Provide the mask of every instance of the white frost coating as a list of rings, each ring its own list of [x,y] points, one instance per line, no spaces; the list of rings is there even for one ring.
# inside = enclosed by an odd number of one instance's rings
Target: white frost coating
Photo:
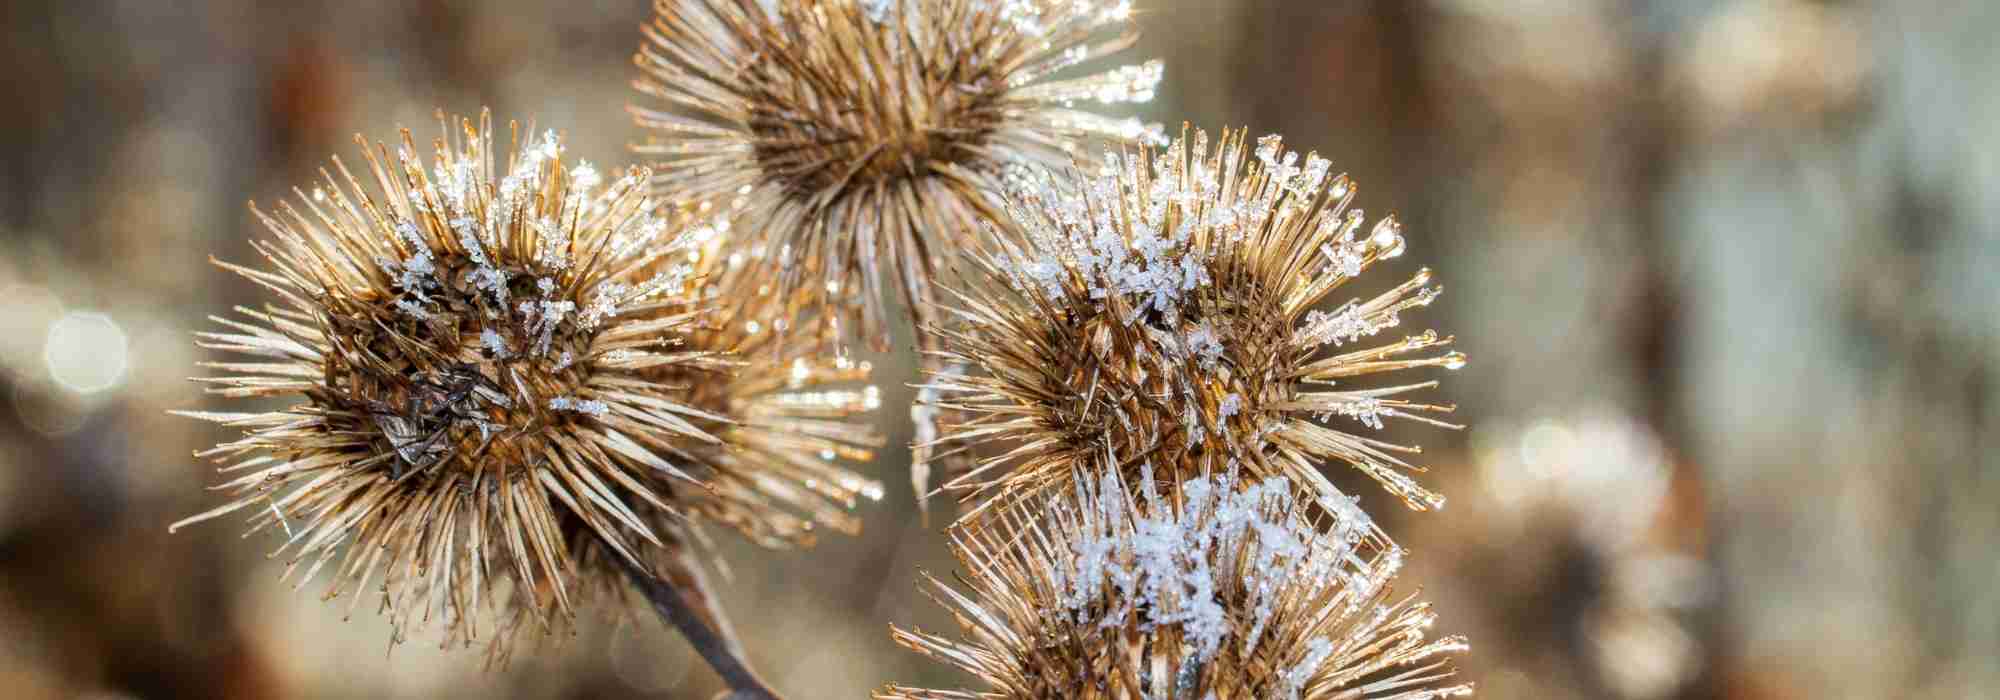
[[[1188,350],[1201,364],[1204,368],[1212,368],[1222,355],[1224,347],[1208,322],[1205,321],[1196,325],[1188,334],[1186,340]]]
[[[608,412],[608,406],[602,401],[583,399],[567,396],[550,398],[547,405],[550,410],[575,412],[597,417],[605,416]]]
[[[419,320],[428,320],[431,314],[422,306],[419,303],[409,300],[404,299],[395,301],[395,306],[401,311],[410,316]]]
[[[856,0],[857,4],[861,6],[869,20],[879,24],[887,21],[896,4],[896,0]]]
[[[449,230],[443,238],[460,248],[473,267],[464,274],[474,287],[489,296],[503,312],[513,305],[509,299],[509,271],[498,266],[493,255],[496,236],[514,225],[513,217],[544,187],[564,149],[560,137],[552,130],[530,134],[494,192],[495,198],[478,214],[480,143],[469,143],[448,163],[441,159],[433,168],[433,177],[408,193],[411,206],[419,211],[438,214]],[[396,237],[405,244],[404,259],[380,258],[377,265],[390,274],[396,287],[416,298],[394,302],[401,311],[420,319],[429,319],[430,292],[452,281],[441,279],[430,237],[412,220],[395,222]],[[562,219],[546,214],[525,224],[539,235],[534,259],[554,274],[571,267],[570,237],[564,226],[578,205],[597,199],[603,176],[586,161],[570,172],[566,190],[570,211],[561,212]],[[536,304],[522,303],[520,323],[530,337],[549,334],[562,314],[548,306],[558,282],[546,277],[537,281],[544,300]],[[628,224],[645,232],[633,242],[648,243],[664,232],[667,224],[649,211]],[[600,196],[615,197],[636,182],[629,174]],[[480,342],[491,350],[497,344],[484,336]],[[414,154],[399,150],[406,162],[414,159]]]
[[[1343,203],[1350,192],[1343,178],[1329,183],[1330,162],[1320,156],[1287,151],[1276,134],[1257,139],[1252,156],[1261,167],[1257,178],[1236,177],[1242,144],[1231,138],[1213,161],[1206,132],[1195,131],[1192,141],[1178,139],[1148,160],[1105,153],[1100,171],[1079,177],[1022,171],[1007,172],[1003,207],[1027,234],[1027,250],[1010,250],[1011,258],[1002,265],[1017,289],[1038,291],[1052,299],[1063,295],[1067,286],[1080,280],[1092,299],[1125,296],[1133,308],[1128,325],[1149,311],[1176,320],[1186,293],[1211,284],[1209,267],[1214,257],[1274,224],[1313,214],[1320,198]],[[1347,210],[1344,216],[1327,216],[1315,224],[1338,237],[1320,249],[1326,264],[1315,271],[1339,278],[1356,278],[1371,261],[1401,253],[1400,225],[1391,217],[1382,218],[1365,237],[1358,234],[1365,217],[1360,210]],[[1302,334],[1318,344],[1351,342],[1397,324],[1396,312],[1407,304],[1355,303],[1334,314],[1313,311]],[[1148,66],[1132,66],[1117,75],[1135,79],[1151,75]],[[1418,304],[1436,290],[1419,289]]]
[[[1315,344],[1333,343],[1337,347],[1378,333],[1383,329],[1398,325],[1401,321],[1394,312],[1372,317],[1364,316],[1355,304],[1351,303],[1342,307],[1331,315],[1316,310],[1308,312],[1301,332]]]
[[[1236,393],[1231,393],[1225,396],[1219,407],[1219,413],[1222,418],[1228,418],[1240,413],[1243,407],[1243,400],[1242,396]]]
[[[1364,425],[1378,430],[1383,427],[1382,417],[1394,414],[1394,410],[1383,405],[1379,398],[1366,397],[1340,404],[1335,408],[1335,412],[1341,415],[1356,419]]]
[[[396,234],[412,248],[409,259],[398,261],[385,258],[376,261],[383,269],[396,277],[395,285],[416,297],[418,302],[398,301],[397,306],[408,314],[420,319],[428,318],[428,313],[421,308],[421,304],[430,301],[426,291],[437,286],[436,273],[432,251],[424,237],[413,222],[406,220],[396,223]]]
[[[1116,295],[1130,299],[1133,309],[1124,322],[1133,324],[1147,309],[1177,319],[1183,293],[1208,284],[1207,255],[1191,246],[1192,226],[1183,225],[1166,232],[1160,229],[1168,192],[1155,193],[1157,206],[1128,230],[1112,214],[1122,203],[1117,170],[1121,158],[1107,153],[1105,168],[1110,174],[1093,179],[1083,191],[1072,191],[1048,175],[1013,178],[1012,183],[1017,189],[1005,204],[1014,219],[1027,225],[1034,244],[1034,255],[1018,255],[1011,270],[1017,288],[1038,290],[1052,298],[1062,295],[1066,271],[1082,276],[1094,300]]]
[[[1322,246],[1321,251],[1329,260],[1328,273],[1338,277],[1347,278],[1358,277],[1365,265],[1366,244],[1354,241],[1345,241],[1337,244],[1329,243]]]
[[[1239,489],[1234,476],[1200,477],[1181,484],[1182,505],[1177,509],[1153,489],[1150,465],[1142,465],[1140,504],[1129,501],[1128,490],[1114,474],[1106,473],[1096,484],[1078,483],[1082,510],[1060,515],[1076,522],[1076,536],[1068,545],[1072,557],[1056,570],[1060,602],[1078,623],[1114,628],[1135,614],[1144,630],[1176,624],[1191,647],[1189,662],[1198,663],[1213,657],[1225,641],[1255,649],[1274,613],[1279,591],[1298,575],[1326,576],[1349,570],[1364,571],[1367,563],[1356,553],[1361,537],[1319,536],[1294,515],[1295,497],[1291,482],[1275,477]],[[1332,511],[1335,533],[1366,532],[1374,527],[1357,508]],[[1250,616],[1247,630],[1235,623],[1233,614]],[[1225,600],[1225,591],[1241,591],[1241,601]],[[1367,573],[1354,573],[1356,580],[1374,579]],[[1240,570],[1247,578],[1229,581]]]
[[[530,353],[536,356],[546,355],[551,349],[554,334],[558,327],[575,308],[574,302],[564,300],[558,301],[545,299],[537,302],[522,301],[518,309],[523,317],[523,322],[528,334],[536,338]]]
[[[1323,638],[1313,638],[1307,642],[1308,653],[1300,662],[1286,671],[1284,679],[1288,696],[1296,698],[1314,672],[1331,657],[1334,651],[1334,645],[1330,640]]]
[[[507,359],[511,355],[506,342],[500,335],[491,328],[482,329],[480,336],[481,344],[497,359]]]

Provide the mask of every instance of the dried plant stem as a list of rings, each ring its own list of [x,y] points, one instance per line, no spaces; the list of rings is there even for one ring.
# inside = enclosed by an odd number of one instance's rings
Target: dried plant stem
[[[686,552],[665,561],[670,570],[662,577],[656,577],[622,558],[618,559],[627,576],[665,622],[677,629],[731,689],[730,700],[779,700],[779,696],[764,683],[749,666],[746,654],[727,623],[714,606],[715,601],[698,569],[688,563]]]

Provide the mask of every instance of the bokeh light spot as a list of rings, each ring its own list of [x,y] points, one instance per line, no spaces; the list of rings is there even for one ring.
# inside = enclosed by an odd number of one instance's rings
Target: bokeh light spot
[[[104,314],[87,312],[71,312],[49,326],[44,355],[51,379],[71,391],[86,394],[94,393],[115,387],[123,380],[128,364],[128,345],[126,333],[114,320]]]

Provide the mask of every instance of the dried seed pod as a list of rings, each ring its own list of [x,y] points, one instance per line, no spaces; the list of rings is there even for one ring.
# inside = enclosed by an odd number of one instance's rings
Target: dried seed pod
[[[843,305],[819,321],[886,349],[888,295],[897,288],[918,322],[928,318],[932,280],[972,242],[1006,163],[1064,164],[1108,141],[1159,140],[1159,127],[1076,108],[1076,102],[1119,103],[1149,101],[1162,73],[1157,61],[1078,75],[1071,68],[1127,48],[1137,39],[1128,0],[938,0],[923,2],[828,0],[776,3],[757,0],[660,0],[635,61],[643,72],[635,87],[652,99],[631,109],[639,125],[656,135],[634,150],[655,159],[655,187],[666,198],[739,205],[748,215],[746,245],[769,252],[783,290],[805,290],[835,300],[859,298],[860,319],[850,317]]]
[[[670,558],[684,558],[690,513],[720,520],[770,544],[800,529],[789,507],[847,529],[801,490],[836,500],[870,488],[850,474],[784,463],[801,450],[870,442],[864,426],[788,438],[768,437],[802,420],[840,422],[866,408],[862,396],[797,411],[776,407],[809,381],[766,386],[779,369],[742,366],[731,354],[742,338],[707,330],[716,300],[701,293],[704,271],[688,260],[722,226],[654,205],[641,169],[608,182],[590,165],[565,166],[558,135],[521,133],[496,146],[489,116],[475,122],[440,117],[444,128],[427,165],[406,130],[398,147],[360,142],[369,167],[356,174],[336,157],[322,184],[270,214],[251,206],[272,237],[254,244],[268,269],[217,263],[267,288],[277,303],[215,320],[224,329],[200,334],[202,346],[260,360],[206,363],[226,375],[205,380],[214,394],[235,398],[296,398],[297,405],[271,411],[182,413],[244,429],[244,437],[200,453],[239,475],[221,486],[233,500],[174,527],[245,511],[254,530],[283,529],[290,575],[333,571],[330,595],[353,594],[350,609],[374,592],[398,629],[441,619],[448,644],[491,636],[501,656],[516,631],[563,629],[587,594],[625,590],[616,561],[650,572]],[[482,632],[479,611],[501,611],[496,630]],[[662,380],[699,375],[707,382]]]
[[[954,547],[969,594],[930,578],[936,600],[953,611],[967,641],[895,628],[898,643],[975,675],[988,687],[982,691],[936,690],[891,686],[874,694],[884,700],[1052,699],[1107,700],[1139,697],[1190,700],[1427,700],[1471,694],[1471,685],[1454,683],[1443,656],[1465,649],[1463,638],[1425,639],[1436,614],[1413,597],[1392,598],[1390,587],[1402,557],[1356,507],[1332,511],[1322,530],[1307,518],[1301,491],[1282,477],[1244,485],[1232,473],[1157,486],[1146,473],[1136,496],[1114,472],[1093,484],[1079,474],[1077,487],[1039,502],[1018,501],[987,519],[954,527]]]
[[[1406,357],[1453,341],[1428,331],[1372,347],[1353,347],[1400,323],[1401,312],[1426,305],[1439,293],[1427,270],[1375,297],[1351,300],[1326,313],[1313,307],[1374,265],[1405,250],[1399,224],[1389,216],[1364,231],[1362,211],[1350,207],[1356,189],[1345,176],[1330,178],[1327,160],[1283,151],[1278,136],[1259,139],[1252,154],[1242,132],[1226,133],[1212,152],[1204,131],[1162,150],[1109,159],[1099,171],[1020,172],[1004,202],[1017,240],[979,258],[987,278],[956,293],[958,324],[942,329],[942,364],[968,370],[934,373],[924,389],[933,406],[957,417],[936,442],[939,449],[976,455],[977,463],[945,485],[970,497],[991,494],[1022,496],[1065,485],[1073,469],[1116,470],[1129,475],[1146,461],[1185,470],[1176,477],[1218,472],[1231,461],[1257,477],[1285,475],[1324,493],[1333,489],[1319,469],[1329,461],[1349,462],[1418,510],[1442,506],[1443,498],[1419,485],[1400,469],[1423,470],[1398,456],[1421,451],[1368,436],[1393,417],[1456,429],[1430,416],[1453,409],[1406,398],[1435,380],[1370,387],[1365,377],[1425,367],[1458,368],[1465,360],[1458,352]]]
[[[696,246],[685,259],[705,282],[696,305],[707,310],[702,327],[687,334],[689,349],[730,353],[733,366],[727,373],[691,364],[665,364],[646,374],[646,380],[681,392],[682,402],[700,412],[687,419],[720,442],[683,445],[681,456],[699,468],[709,489],[683,499],[690,510],[730,526],[769,548],[810,544],[821,526],[852,536],[862,525],[852,511],[860,500],[878,500],[882,494],[881,484],[854,472],[871,461],[884,440],[871,419],[881,403],[879,388],[867,382],[872,366],[832,351],[831,340],[810,330],[780,338],[789,326],[814,318],[820,304],[803,295],[781,293],[766,281],[727,236],[734,228],[724,220],[696,231]]]

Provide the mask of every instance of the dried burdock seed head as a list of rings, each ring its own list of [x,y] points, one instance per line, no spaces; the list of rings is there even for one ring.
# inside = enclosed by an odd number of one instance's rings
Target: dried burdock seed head
[[[246,431],[243,437],[198,454],[222,463],[232,501],[175,526],[246,512],[253,530],[283,530],[289,576],[333,572],[332,595],[376,598],[399,629],[437,619],[447,626],[447,642],[511,638],[510,628],[559,628],[572,619],[578,597],[608,582],[578,573],[615,555],[645,569],[650,557],[680,545],[680,512],[732,513],[706,504],[728,499],[728,488],[701,483],[732,467],[684,457],[723,445],[714,429],[728,418],[696,406],[686,388],[654,381],[661,372],[730,371],[734,366],[721,350],[688,345],[705,314],[687,256],[697,222],[660,215],[646,191],[644,170],[609,181],[587,165],[566,167],[560,137],[512,129],[498,145],[487,115],[474,122],[440,117],[445,135],[430,146],[428,164],[406,130],[398,147],[360,142],[368,166],[357,173],[336,157],[322,184],[269,212],[251,206],[272,237],[253,244],[266,261],[265,269],[217,263],[265,287],[276,303],[214,320],[223,329],[199,334],[202,346],[254,359],[207,364],[225,376],[203,379],[212,393],[235,398],[293,398],[296,405],[266,412],[185,412]],[[505,614],[494,633],[481,632],[478,611],[498,607]]]
[[[645,380],[681,396],[679,402],[696,410],[683,417],[720,442],[683,443],[673,449],[710,488],[683,499],[688,509],[734,528],[766,547],[809,544],[820,526],[850,535],[859,532],[860,520],[851,512],[859,499],[879,500],[883,486],[852,471],[871,461],[884,439],[874,428],[872,414],[882,403],[878,388],[868,383],[870,363],[832,354],[828,340],[807,330],[779,344],[779,333],[817,313],[817,303],[799,294],[780,294],[727,238],[734,227],[725,219],[694,229],[695,247],[660,265],[691,265],[703,282],[696,305],[707,310],[700,327],[686,334],[689,350],[727,353],[733,358],[730,372],[688,363],[667,363],[645,373]]]
[[[1320,522],[1309,521],[1299,490],[1282,477],[1243,485],[1230,473],[1155,486],[1147,473],[1136,494],[1113,472],[1093,484],[1080,475],[1075,488],[1042,502],[1018,502],[975,523],[954,528],[954,547],[968,594],[931,578],[934,597],[953,612],[968,641],[897,629],[892,632],[900,644],[977,676],[988,688],[981,692],[888,687],[875,693],[882,699],[1118,700],[1141,697],[1165,700],[1427,700],[1471,694],[1471,685],[1454,683],[1445,656],[1465,649],[1463,638],[1426,639],[1435,614],[1414,596],[1394,598],[1390,586],[1403,557],[1347,498]]]
[[[1100,171],[1021,172],[1013,179],[1004,205],[1021,246],[1003,242],[1001,252],[979,257],[987,278],[956,294],[956,323],[944,330],[943,364],[968,371],[933,373],[925,390],[938,408],[958,419],[941,432],[940,449],[974,454],[976,463],[945,486],[967,494],[1027,495],[1066,484],[1073,469],[1116,470],[1129,475],[1143,462],[1175,466],[1177,478],[1220,471],[1231,460],[1256,477],[1285,475],[1322,492],[1332,492],[1320,465],[1343,460],[1374,478],[1414,509],[1438,508],[1444,501],[1399,470],[1423,471],[1400,457],[1420,450],[1368,436],[1393,417],[1457,428],[1428,416],[1453,409],[1405,397],[1436,385],[1434,380],[1368,384],[1368,375],[1464,364],[1459,353],[1424,353],[1452,342],[1429,331],[1370,347],[1368,340],[1399,324],[1401,312],[1430,303],[1438,293],[1427,270],[1377,296],[1350,300],[1325,312],[1314,308],[1344,284],[1405,249],[1400,227],[1392,216],[1364,228],[1363,212],[1350,206],[1356,190],[1345,176],[1330,178],[1327,160],[1283,151],[1275,135],[1248,145],[1242,132],[1225,133],[1212,152],[1205,132],[1196,131],[1161,152],[1109,158]]]
[[[783,290],[800,289],[831,299],[859,297],[860,322],[844,313],[824,313],[819,322],[886,348],[888,290],[898,288],[917,321],[927,317],[932,281],[978,232],[1005,163],[1065,164],[1110,142],[1163,141],[1157,127],[1080,110],[1077,104],[1149,101],[1162,73],[1158,62],[1079,74],[1071,69],[1134,44],[1129,0],[811,0],[777,3],[760,0],[660,0],[636,60],[644,74],[634,85],[653,100],[632,110],[639,124],[656,135],[634,150],[657,159],[654,185],[664,197],[742,206],[749,247],[770,251]]]

